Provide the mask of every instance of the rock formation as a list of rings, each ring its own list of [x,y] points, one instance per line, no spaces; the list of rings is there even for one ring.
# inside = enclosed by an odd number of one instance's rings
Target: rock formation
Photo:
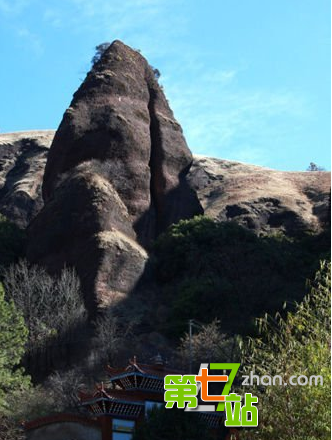
[[[48,157],[43,182],[43,197],[45,205],[29,227],[28,259],[44,265],[51,271],[57,271],[65,264],[72,265],[78,270],[89,311],[116,300],[134,288],[144,270],[148,249],[153,239],[170,224],[203,212],[195,192],[191,189],[186,178],[193,159],[184,139],[181,128],[174,118],[166,99],[154,76],[152,69],[142,55],[116,40],[96,64],[74,96],[55,135]]]
[[[279,171],[238,162],[197,156],[191,168],[188,178],[192,186],[197,192],[205,214],[219,221],[233,220],[257,233],[271,233],[280,231],[289,236],[297,235],[306,231],[319,232],[324,226],[330,217],[330,182],[331,174],[327,172],[289,172]]]
[[[46,160],[49,148],[54,136],[54,131],[50,130],[35,131],[0,134],[0,212],[14,222],[21,228],[25,228],[34,217],[40,210],[43,205],[41,194],[41,188]]]
[[[52,272],[57,272],[66,264],[75,267],[80,277],[88,309],[93,313],[100,307],[122,299],[133,289],[144,272],[149,250],[153,240],[172,223],[203,213],[220,221],[234,220],[258,233],[268,233],[281,230],[291,236],[306,231],[318,232],[328,220],[330,203],[330,172],[282,172],[236,162],[200,157],[193,158],[186,144],[181,130],[154,75],[153,70],[142,56],[119,41],[115,41],[94,66],[74,96],[54,137],[50,150],[49,145],[54,134],[51,130],[0,135],[0,212],[23,228],[29,224],[28,258],[32,261],[44,265]]]
[[[316,232],[320,230],[329,216],[330,172],[284,172],[238,162],[200,156],[195,156],[188,175],[188,181],[197,192],[198,197],[207,215],[220,221],[233,220],[259,233],[264,232],[284,231],[286,235],[305,230]],[[39,212],[43,205],[41,190],[44,169],[49,148],[55,132],[50,131],[34,131],[0,134],[0,212],[21,227],[25,227],[31,218]],[[30,203],[20,203],[27,198]]]
[[[91,165],[99,175],[103,175],[111,183],[125,205],[139,242],[146,246],[159,233],[172,223],[202,211],[195,195],[186,182],[186,175],[192,162],[192,156],[185,142],[180,125],[176,121],[163,93],[154,77],[153,70],[139,53],[120,42],[115,41],[88,75],[86,79],[74,96],[73,100],[62,121],[53,141],[45,171],[43,187],[43,197],[46,202],[53,197],[55,189],[64,174],[80,164],[93,161]]]

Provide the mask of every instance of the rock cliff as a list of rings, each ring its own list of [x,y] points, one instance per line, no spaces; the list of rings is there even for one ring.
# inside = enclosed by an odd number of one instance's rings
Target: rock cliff
[[[283,231],[287,234],[306,230],[317,232],[323,227],[329,216],[330,192],[330,172],[291,172],[279,171],[239,162],[200,156],[194,156],[187,180],[196,191],[205,214],[219,221],[233,220],[259,233]],[[21,227],[25,227],[29,222],[41,209],[43,205],[41,189],[48,151],[56,131],[48,131],[32,131],[4,134],[0,134],[0,180],[1,184],[0,195],[0,212]],[[20,203],[21,198],[28,199],[29,203]],[[28,164],[24,161],[28,158]]]
[[[54,136],[54,130],[41,130],[35,131],[0,134],[0,212],[21,227],[25,228],[36,214],[39,212],[43,205],[41,194],[41,188],[46,161],[49,148]]]
[[[281,231],[290,236],[306,231],[319,232],[328,221],[330,204],[330,172],[283,172],[241,163],[204,157],[193,157],[185,142],[180,125],[176,121],[151,67],[141,54],[116,40],[93,67],[76,93],[57,131],[40,131],[0,134],[0,212],[24,229],[28,224],[29,240],[27,255],[31,261],[46,266],[50,272],[58,272],[65,264],[75,267],[80,277],[88,309],[93,313],[99,308],[121,301],[137,284],[145,270],[151,243],[168,225],[204,212],[219,221],[234,220],[259,234]]]
[[[136,233],[138,241],[145,246],[170,224],[184,218],[203,212],[195,194],[186,182],[186,176],[193,160],[182,133],[182,129],[175,119],[164,95],[156,80],[152,69],[141,55],[119,41],[115,41],[91,71],[75,95],[55,135],[46,166],[43,185],[43,197],[46,202],[53,197],[57,186],[67,173],[80,164],[89,162],[96,172],[110,182],[128,210],[130,221]]]
[[[28,258],[47,267],[51,272],[59,270],[65,264],[75,267],[81,279],[82,287],[89,310],[116,301],[135,287],[144,270],[149,247],[153,239],[169,225],[183,218],[188,218],[203,212],[195,192],[187,183],[187,175],[193,159],[184,139],[181,128],[174,118],[166,99],[154,76],[153,70],[139,53],[116,40],[94,66],[73,98],[54,137],[47,160],[43,183],[43,198],[45,205],[29,226]]]

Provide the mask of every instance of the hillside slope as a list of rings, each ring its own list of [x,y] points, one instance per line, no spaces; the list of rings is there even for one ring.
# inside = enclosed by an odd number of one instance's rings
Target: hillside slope
[[[291,236],[306,231],[318,232],[329,218],[331,174],[328,172],[293,172],[279,171],[248,164],[232,161],[196,156],[190,171],[190,181],[193,187],[197,192],[205,214],[220,221],[235,220],[241,225],[258,232],[270,232],[281,230]]]
[[[200,156],[195,156],[189,175],[189,181],[196,192],[206,215],[221,221],[234,220],[243,225],[258,232],[269,232],[280,229],[289,234],[305,230],[318,231],[329,216],[330,172],[284,172],[238,162]],[[42,180],[48,152],[56,130],[36,130],[32,131],[0,134],[0,212],[21,227],[26,227],[31,219],[39,212],[43,205],[41,194]]]

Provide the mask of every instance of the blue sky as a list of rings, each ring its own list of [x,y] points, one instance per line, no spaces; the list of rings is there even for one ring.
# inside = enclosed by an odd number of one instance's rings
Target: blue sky
[[[162,74],[160,80],[176,117],[182,125],[188,144],[194,153],[235,160],[286,170],[305,170],[311,161],[330,170],[330,120],[330,0],[83,0],[0,0],[0,51],[2,63],[0,71],[0,132],[35,129],[56,128],[75,91],[89,69],[95,46],[101,42],[119,39],[142,52]]]

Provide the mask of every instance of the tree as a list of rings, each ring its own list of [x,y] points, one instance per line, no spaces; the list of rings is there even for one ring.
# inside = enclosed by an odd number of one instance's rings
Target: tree
[[[20,426],[20,421],[43,416],[55,411],[60,411],[69,407],[73,407],[77,401],[77,397],[75,393],[82,381],[82,375],[76,370],[71,370],[63,374],[56,373],[49,378],[46,389],[40,386],[32,387],[30,381],[30,377],[24,374],[24,370],[19,365],[24,354],[28,336],[28,330],[24,323],[24,316],[16,307],[13,300],[6,301],[4,289],[0,283],[0,440],[22,440],[26,438],[24,433]]]
[[[240,357],[239,344],[239,337],[230,337],[220,331],[220,322],[216,319],[206,325],[202,325],[198,331],[191,337],[191,349],[189,335],[187,332],[180,340],[180,345],[178,349],[179,354],[183,367],[187,367],[188,365],[190,354],[192,357],[192,363],[194,370],[198,372],[199,367],[201,363],[218,362],[239,362]]]
[[[159,70],[160,69],[155,68],[151,66],[154,74],[155,79],[158,80],[160,78],[161,74]]]
[[[96,351],[96,358],[95,362],[101,364],[108,362],[112,364],[116,363],[123,350],[126,345],[126,340],[135,338],[132,329],[135,324],[134,322],[126,323],[121,323],[121,320],[110,310],[106,311],[97,318],[95,322],[95,328],[94,347]]]
[[[264,387],[255,385],[252,389],[245,388],[245,392],[250,391],[259,398],[259,423],[257,431],[253,430],[245,434],[241,433],[241,438],[248,439],[273,440],[277,438],[281,440],[303,440],[330,439],[330,404],[331,400],[330,341],[331,264],[322,261],[321,267],[311,284],[311,290],[302,303],[298,304],[294,313],[289,312],[284,320],[279,314],[274,320],[268,315],[258,321],[260,334],[257,338],[250,339],[245,347],[243,359],[244,373],[248,375],[250,371],[259,376],[267,375],[271,376],[280,375],[283,383],[287,382],[288,386],[280,385],[273,385]],[[289,379],[293,375],[304,375],[308,377],[321,375],[323,379],[323,385],[313,386],[289,386]]]
[[[0,412],[8,410],[6,401],[7,395],[23,388],[29,385],[29,377],[24,375],[24,370],[18,367],[25,350],[25,346],[27,339],[28,333],[22,314],[17,310],[13,301],[6,301],[3,287],[0,284]]]
[[[25,323],[29,331],[28,351],[43,348],[49,339],[69,332],[86,317],[86,313],[80,288],[79,280],[74,270],[70,268],[64,268],[59,277],[52,277],[42,268],[35,265],[30,266],[26,260],[21,260],[18,264],[12,265],[4,272],[4,284],[7,296],[13,301],[24,317]]]
[[[312,162],[310,162],[310,164],[307,169],[307,171],[325,171],[325,168],[317,165],[318,164],[316,164]]]
[[[46,383],[46,386],[53,398],[55,406],[58,411],[78,409],[79,402],[78,393],[79,390],[84,387],[84,377],[79,368],[75,368],[68,371],[60,373],[56,372],[49,377]]]
[[[107,42],[105,42],[100,44],[95,47],[95,54],[92,59],[91,62],[92,66],[94,66],[101,58],[105,52],[111,45],[111,43]]]

